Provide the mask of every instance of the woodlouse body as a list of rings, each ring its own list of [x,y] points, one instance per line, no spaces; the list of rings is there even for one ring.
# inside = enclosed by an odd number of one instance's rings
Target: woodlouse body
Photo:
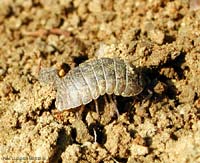
[[[105,93],[110,94],[120,95],[126,97],[134,96],[139,94],[143,89],[145,85],[145,82],[139,69],[130,65],[122,60],[115,58],[102,58],[83,63],[68,72],[66,76],[62,78],[59,78],[55,70],[52,69],[41,71],[40,75],[40,79],[46,82],[50,80],[54,82],[57,91],[56,100],[56,106],[58,110],[61,110],[75,108],[79,106],[87,104],[93,100],[97,99],[100,95],[104,95]]]

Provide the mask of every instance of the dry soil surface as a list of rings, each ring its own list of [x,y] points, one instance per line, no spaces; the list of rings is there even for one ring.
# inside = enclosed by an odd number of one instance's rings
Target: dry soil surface
[[[200,162],[200,10],[190,7],[188,0],[156,0],[152,1],[132,0],[40,0],[0,0],[0,7],[0,144],[0,162],[29,162],[98,163],[132,163],[149,162],[164,163],[178,162],[196,163]],[[55,107],[56,91],[51,84],[43,85],[38,80],[38,74],[41,67],[56,67],[60,76],[64,76],[67,71],[85,61],[102,57],[119,57],[143,69],[148,83],[143,93],[137,97],[129,98],[117,97],[116,105],[121,116],[117,117],[114,111],[115,103],[109,100],[106,95],[98,99],[100,115],[99,119],[95,109],[94,101],[87,105],[82,113],[78,114],[79,108],[59,113]]]

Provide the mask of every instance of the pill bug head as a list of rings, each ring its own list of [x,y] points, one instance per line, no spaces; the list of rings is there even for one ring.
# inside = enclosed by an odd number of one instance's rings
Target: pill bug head
[[[48,84],[53,83],[57,82],[55,81],[59,79],[56,68],[52,67],[50,68],[41,68],[40,72],[39,73],[39,82],[42,83]]]
[[[62,96],[62,94],[60,94],[59,90],[57,90],[56,100],[55,105],[58,110],[61,111],[65,108],[65,105],[67,105],[68,99],[66,99],[66,101],[62,99],[61,95]]]

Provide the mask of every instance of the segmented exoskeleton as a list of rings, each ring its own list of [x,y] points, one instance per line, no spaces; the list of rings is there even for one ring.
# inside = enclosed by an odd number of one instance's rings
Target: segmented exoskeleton
[[[145,82],[140,69],[133,66],[127,63],[120,59],[116,58],[102,58],[94,60],[88,61],[81,64],[68,72],[67,75],[61,78],[57,75],[56,69],[52,68],[48,69],[42,69],[40,73],[40,80],[47,82],[49,81],[54,82],[54,85],[57,91],[56,100],[56,106],[58,110],[64,110],[75,108],[79,106],[87,104],[93,100],[97,99],[100,95],[104,95],[105,93],[110,94],[120,95],[126,97],[134,96],[140,94],[144,88]]]

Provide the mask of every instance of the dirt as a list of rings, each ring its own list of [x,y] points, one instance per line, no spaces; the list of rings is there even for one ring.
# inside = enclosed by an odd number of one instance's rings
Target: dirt
[[[98,162],[113,163],[160,162],[164,163],[179,162],[196,163],[200,162],[200,23],[200,11],[198,6],[191,6],[188,0],[161,1],[121,0],[116,1],[110,0],[59,0],[25,0],[8,0],[0,2],[0,131],[0,162],[39,162],[94,163]],[[117,104],[110,101],[106,95],[98,99],[100,115],[95,111],[94,101],[85,106],[83,113],[79,113],[80,108],[74,109],[70,111],[58,112],[55,106],[56,92],[50,84],[45,85],[38,82],[38,74],[41,67],[57,67],[60,76],[64,76],[68,70],[87,60],[101,57],[119,57],[143,69],[148,82],[147,86],[141,95],[129,98],[117,97]],[[118,118],[114,110],[116,104],[120,114]]]

